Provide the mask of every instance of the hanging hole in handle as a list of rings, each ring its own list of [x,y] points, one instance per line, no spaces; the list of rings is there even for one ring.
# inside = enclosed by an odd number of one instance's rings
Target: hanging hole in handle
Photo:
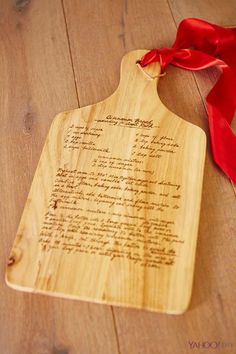
[[[150,74],[146,71],[144,69],[140,64],[140,60],[138,60],[137,59],[136,64],[143,73],[149,80],[153,80],[164,76],[166,75],[166,72],[158,74],[159,75],[154,75],[154,76]]]

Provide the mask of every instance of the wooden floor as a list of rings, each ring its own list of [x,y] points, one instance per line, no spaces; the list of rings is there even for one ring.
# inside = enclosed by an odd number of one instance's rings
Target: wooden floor
[[[236,353],[236,319],[235,315],[236,285],[236,270],[235,266],[236,246],[236,192],[234,187],[212,162],[209,144],[206,161],[193,293],[189,311],[180,316],[172,316],[131,309],[120,308],[18,292],[6,287],[4,279],[5,268],[23,208],[49,127],[56,113],[97,102],[111,94],[118,84],[120,61],[125,52],[133,49],[158,47],[171,45],[175,37],[177,24],[185,17],[198,17],[226,26],[236,26],[236,0],[125,0],[89,0],[85,1],[79,0],[0,0],[0,58],[1,180],[1,242],[0,253],[1,271],[0,294],[0,343],[1,353],[8,354],[117,354],[175,354],[216,352],[225,353]],[[203,99],[218,75],[214,69],[195,74],[169,66],[166,76],[159,81],[159,94],[167,107],[185,119],[199,125],[208,133],[207,116]],[[190,349],[194,342],[214,342],[221,342],[221,349]]]

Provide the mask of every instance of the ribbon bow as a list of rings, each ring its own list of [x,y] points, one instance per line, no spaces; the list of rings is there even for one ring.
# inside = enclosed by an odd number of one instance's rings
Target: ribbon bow
[[[176,39],[171,48],[152,49],[140,59],[139,64],[143,67],[153,62],[159,61],[162,73],[170,63],[178,67],[190,70],[199,70],[211,67],[216,65],[220,68],[222,72],[217,82],[208,95],[206,99],[209,121],[209,125],[213,155],[215,162],[234,183],[236,183],[236,136],[230,126],[233,119],[236,108],[236,28],[224,28],[199,19],[190,18],[182,21],[178,27]]]

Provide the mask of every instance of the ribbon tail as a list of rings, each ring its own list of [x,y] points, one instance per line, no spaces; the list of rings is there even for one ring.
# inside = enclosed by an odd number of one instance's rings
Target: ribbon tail
[[[209,127],[213,156],[216,163],[231,180],[236,184],[236,136],[230,125],[233,119],[236,108],[236,75],[233,69],[227,65],[224,61],[213,57],[205,53],[195,50],[184,49],[178,51],[173,60],[172,64],[179,67],[190,70],[199,70],[208,68],[217,65],[222,69],[222,73],[219,79],[206,98],[207,103]]]
[[[216,163],[233,182],[236,183],[236,137],[230,125],[232,121],[236,108],[236,97],[234,93],[236,89],[236,77],[230,73],[232,71],[225,68],[221,77],[206,98],[209,120],[209,125],[212,149],[214,160]],[[227,80],[228,84],[224,85]]]

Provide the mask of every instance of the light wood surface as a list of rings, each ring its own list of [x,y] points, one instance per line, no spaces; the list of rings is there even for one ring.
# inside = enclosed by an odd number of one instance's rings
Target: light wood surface
[[[18,292],[8,288],[4,280],[5,269],[26,199],[44,142],[52,120],[56,113],[100,101],[111,94],[118,85],[120,61],[125,52],[138,48],[148,48],[172,45],[177,25],[182,18],[196,16],[225,25],[235,25],[235,1],[218,1],[191,2],[177,1],[168,3],[161,1],[94,2],[68,1],[62,6],[60,1],[43,1],[17,1],[17,7],[13,2],[1,1],[1,103],[1,185],[5,186],[1,190],[1,299],[0,306],[1,322],[0,341],[2,350],[7,354],[30,353],[141,353],[166,354],[193,353],[188,342],[217,340],[232,343],[233,347],[214,351],[234,353],[235,347],[235,252],[236,207],[234,190],[229,182],[212,162],[209,145],[207,151],[193,291],[190,310],[181,316],[170,316],[138,310],[112,307]],[[207,118],[203,102],[206,93],[211,88],[215,73],[211,70],[195,74],[169,66],[166,76],[159,81],[158,90],[161,100],[169,109],[185,119],[203,128],[208,135]],[[197,349],[197,353],[206,353],[206,349]]]
[[[33,181],[10,256],[6,273],[6,281],[9,286],[19,290],[130,307],[134,307],[181,315],[187,308],[190,300],[194,266],[199,217],[206,142],[204,131],[170,112],[162,103],[157,94],[157,83],[160,73],[159,63],[153,64],[144,69],[135,63],[148,51],[144,50],[135,50],[126,54],[122,60],[119,86],[110,97],[93,105],[58,114],[52,123]]]

